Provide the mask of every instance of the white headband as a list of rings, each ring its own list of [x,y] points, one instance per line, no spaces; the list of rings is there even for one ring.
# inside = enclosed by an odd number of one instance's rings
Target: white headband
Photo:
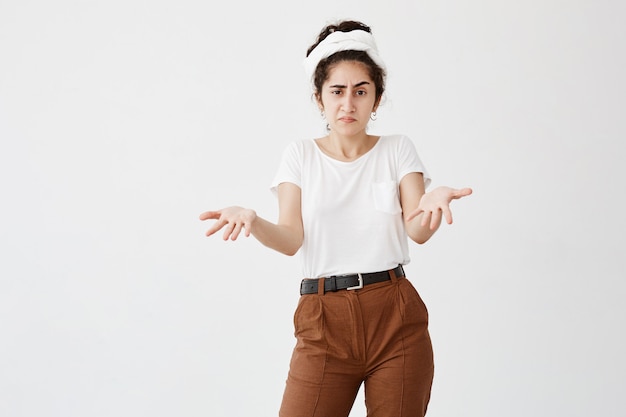
[[[312,78],[319,62],[337,52],[349,50],[365,51],[376,64],[385,70],[385,64],[380,57],[373,37],[370,33],[363,30],[354,30],[349,32],[335,31],[329,35],[313,49],[307,58],[303,62],[306,74],[310,78]]]

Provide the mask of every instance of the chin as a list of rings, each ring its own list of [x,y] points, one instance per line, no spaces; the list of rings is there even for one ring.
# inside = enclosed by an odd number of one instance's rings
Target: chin
[[[363,127],[352,126],[340,127],[339,128],[335,126],[336,127],[331,127],[331,131],[333,131],[338,134],[345,136],[354,136],[359,135],[363,133],[367,133],[365,128]]]

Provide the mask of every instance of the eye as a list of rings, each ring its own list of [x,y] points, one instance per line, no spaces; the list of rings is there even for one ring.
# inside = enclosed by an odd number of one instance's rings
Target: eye
[[[356,95],[358,95],[363,96],[367,94],[368,93],[364,90],[358,90],[357,92],[356,90]]]
[[[336,95],[337,95],[341,94],[341,90],[331,90],[331,94]]]

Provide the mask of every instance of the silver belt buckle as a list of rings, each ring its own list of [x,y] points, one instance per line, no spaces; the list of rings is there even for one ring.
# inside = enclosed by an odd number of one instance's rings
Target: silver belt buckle
[[[358,273],[358,285],[346,288],[346,290],[353,290],[362,289],[363,287],[363,281],[361,273]]]

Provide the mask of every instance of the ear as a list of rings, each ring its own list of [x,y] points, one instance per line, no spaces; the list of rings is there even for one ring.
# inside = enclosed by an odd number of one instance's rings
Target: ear
[[[376,101],[373,106],[372,112],[376,112],[380,104],[382,97],[379,97]]]
[[[315,93],[314,96],[317,104],[320,111],[324,111],[324,107],[323,103],[321,99],[321,95],[319,93]]]

